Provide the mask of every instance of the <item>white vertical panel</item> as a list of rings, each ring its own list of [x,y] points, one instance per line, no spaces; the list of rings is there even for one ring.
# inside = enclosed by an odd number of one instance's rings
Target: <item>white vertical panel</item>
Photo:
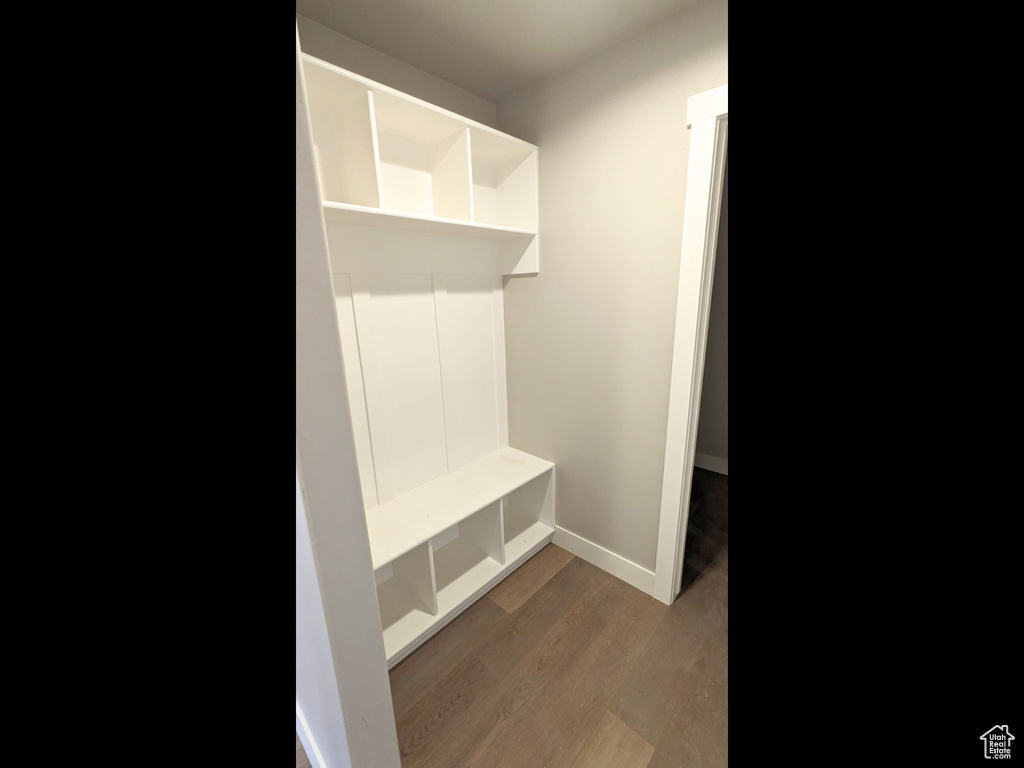
[[[495,394],[496,406],[496,418],[497,440],[499,448],[508,447],[508,421],[506,375],[506,365],[503,308],[503,283],[502,276],[496,274],[493,278],[492,297],[494,364],[496,390]]]
[[[453,471],[459,467],[452,464],[451,445],[448,433],[449,428],[447,410],[444,405],[445,367],[445,344],[442,340],[442,335],[447,335],[446,324],[449,314],[447,302],[447,276],[443,274],[433,274],[432,279],[434,294],[435,326],[437,333],[437,343],[439,355],[439,365],[441,370],[442,390],[442,406],[445,419],[445,448],[446,464],[449,472]],[[445,544],[441,543],[436,545],[438,549]]]
[[[556,520],[555,510],[556,488],[556,471],[553,467],[550,474],[550,479],[545,488],[545,492],[539,515],[539,520],[546,525],[554,527]]]
[[[376,355],[374,316],[371,300],[368,275],[353,273],[350,277],[353,307],[357,336],[357,341],[362,371],[367,418],[378,503],[388,500],[394,496],[390,474],[391,465],[387,442],[387,431],[381,422],[386,410],[386,401],[381,398],[381,388],[375,384],[380,378]]]
[[[367,95],[368,97],[373,159],[378,203],[378,207],[383,207],[382,177],[376,115],[376,110],[373,94],[371,90]]]
[[[370,436],[377,478],[378,499],[382,502],[447,473],[444,416],[432,280],[430,275],[397,275],[369,275],[363,282],[353,274],[353,293],[360,352],[364,365],[364,379]]]
[[[379,185],[377,176],[371,113],[370,92],[366,91],[352,104],[338,112],[335,124],[336,141],[340,151],[338,174],[338,195],[329,195],[327,199],[375,207],[379,206]]]
[[[472,131],[467,128],[466,139],[467,155],[469,163],[468,168],[469,216],[469,220],[475,222],[476,218],[474,202],[475,193],[474,192],[473,169],[472,156],[473,158],[472,139]]]
[[[502,566],[506,564],[505,538],[504,533],[505,529],[504,514],[504,509],[506,501],[506,497],[499,498],[498,519],[498,530],[497,534],[499,540],[496,549],[500,554],[500,559],[495,557]]]
[[[433,615],[439,614],[438,592],[436,568],[433,544],[428,540],[427,545],[429,569],[429,594],[431,602]]]
[[[444,391],[444,411],[449,471],[453,471],[498,449],[499,445],[498,386],[495,361],[494,294],[495,275],[446,275],[444,279],[445,291],[438,291],[438,338],[441,360],[441,372]]]
[[[435,216],[469,221],[472,217],[472,197],[469,150],[469,129],[467,128],[453,136],[443,139],[432,146],[431,150],[433,163],[432,172],[433,208]]]
[[[356,455],[365,509],[378,504],[372,453],[367,415],[361,363],[359,353],[352,298],[351,281],[349,275],[335,274],[334,278],[335,298],[337,309],[346,382],[348,388]]]

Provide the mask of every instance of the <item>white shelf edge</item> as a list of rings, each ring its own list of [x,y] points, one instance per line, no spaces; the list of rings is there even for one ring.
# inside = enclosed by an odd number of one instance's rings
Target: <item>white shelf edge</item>
[[[452,621],[466,609],[522,565],[545,546],[553,540],[554,528],[548,528],[548,533],[513,559],[507,559],[506,565],[501,567],[500,571],[483,583],[466,597],[446,611],[439,611],[428,626],[414,635],[410,634],[407,640],[396,639],[393,632],[386,638],[385,647],[388,668],[391,669]],[[388,645],[387,640],[398,647],[393,649]]]
[[[453,472],[400,495],[389,501],[366,510],[372,562],[374,571],[392,561],[555,467],[554,463],[507,446]],[[502,462],[521,463],[527,465],[510,481],[474,489],[482,470]],[[474,490],[469,496],[458,497],[468,484]],[[436,516],[427,526],[421,523],[432,514]]]
[[[505,239],[517,237],[534,237],[538,232],[504,226],[470,221],[427,216],[330,201],[323,201],[324,219],[330,223],[347,224],[452,235],[493,239]]]

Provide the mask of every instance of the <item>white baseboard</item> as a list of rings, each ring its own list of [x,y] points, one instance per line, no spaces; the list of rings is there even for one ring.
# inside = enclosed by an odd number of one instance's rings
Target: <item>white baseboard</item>
[[[312,768],[325,768],[325,764],[323,758],[309,729],[298,702],[296,700],[296,730],[297,734]]]
[[[576,534],[556,525],[552,543],[558,546],[648,594],[653,596],[654,584],[654,573]]]
[[[728,475],[728,460],[719,458],[705,454],[697,453],[695,455],[694,465],[703,469],[725,475]]]

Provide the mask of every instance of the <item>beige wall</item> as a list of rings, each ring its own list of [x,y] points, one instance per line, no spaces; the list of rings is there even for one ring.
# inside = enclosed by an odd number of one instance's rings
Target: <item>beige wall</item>
[[[496,107],[494,103],[340,34],[302,16],[297,15],[297,24],[302,51],[322,60],[491,127],[496,126]]]
[[[696,437],[696,452],[728,462],[728,165],[726,165],[713,286],[706,349],[705,365],[702,388],[698,431]]]
[[[505,313],[510,445],[557,462],[556,511],[558,525],[653,572],[655,566],[689,139],[685,121],[687,97],[727,83],[727,0],[701,0],[696,5],[559,76],[531,86],[498,103],[498,128],[540,146],[540,276],[506,279]]]

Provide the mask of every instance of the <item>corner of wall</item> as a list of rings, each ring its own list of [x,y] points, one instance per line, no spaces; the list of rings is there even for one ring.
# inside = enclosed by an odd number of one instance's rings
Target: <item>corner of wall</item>
[[[296,15],[297,24],[302,50],[315,57],[475,121],[493,128],[497,127],[497,109],[495,104],[455,85],[343,35],[301,15]]]

